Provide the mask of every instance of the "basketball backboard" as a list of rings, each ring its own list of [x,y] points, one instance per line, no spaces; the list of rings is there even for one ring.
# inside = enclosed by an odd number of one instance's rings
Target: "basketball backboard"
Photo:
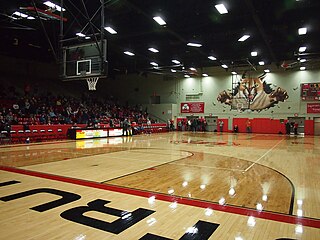
[[[86,79],[91,77],[102,76],[107,76],[107,63],[106,56],[107,42],[105,39],[102,43],[102,47],[100,41],[96,42],[90,42],[77,44],[63,47],[63,58],[61,68],[60,78],[64,81],[77,80]]]

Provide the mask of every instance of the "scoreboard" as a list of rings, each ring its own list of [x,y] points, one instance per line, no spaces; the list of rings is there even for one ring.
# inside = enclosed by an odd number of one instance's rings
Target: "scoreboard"
[[[319,101],[320,99],[320,83],[305,83],[301,84],[301,98],[302,100],[311,101]]]

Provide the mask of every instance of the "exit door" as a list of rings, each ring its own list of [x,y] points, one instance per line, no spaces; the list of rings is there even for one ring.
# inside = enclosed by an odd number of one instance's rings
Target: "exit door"
[[[213,132],[217,130],[217,123],[218,117],[214,116],[205,116],[206,124],[207,122],[206,131]]]

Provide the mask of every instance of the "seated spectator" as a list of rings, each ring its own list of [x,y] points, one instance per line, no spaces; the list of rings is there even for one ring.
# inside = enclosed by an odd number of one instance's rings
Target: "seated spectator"
[[[25,131],[26,130],[30,130],[30,128],[28,124],[23,124],[23,130]]]

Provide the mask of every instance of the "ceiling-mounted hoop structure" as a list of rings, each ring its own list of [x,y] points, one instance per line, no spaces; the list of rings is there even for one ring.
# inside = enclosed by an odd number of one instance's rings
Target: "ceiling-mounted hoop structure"
[[[81,6],[75,6],[70,0],[70,3],[74,6],[76,10],[80,12],[80,8],[82,5],[83,9],[81,13],[87,20],[86,24],[75,37],[69,38],[64,38],[64,14],[62,10],[60,13],[60,22],[59,59],[60,69],[59,78],[63,81],[68,81],[85,79],[90,78],[107,76],[108,72],[107,49],[107,41],[105,38],[104,30],[105,8],[105,0],[100,0],[100,7],[96,10],[94,14],[89,13],[85,2],[83,0]],[[92,21],[96,17],[100,14],[100,28],[94,25]],[[63,0],[60,1],[61,8],[68,9]],[[86,74],[82,74],[84,70]]]

